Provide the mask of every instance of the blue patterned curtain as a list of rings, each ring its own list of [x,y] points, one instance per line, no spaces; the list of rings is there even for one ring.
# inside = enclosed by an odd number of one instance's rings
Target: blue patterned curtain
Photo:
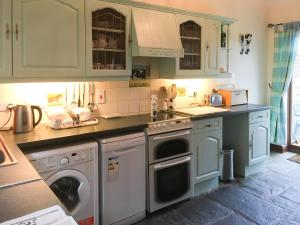
[[[294,23],[289,23],[275,27],[274,59],[273,68],[272,84],[271,101],[272,108],[271,111],[271,142],[275,144],[282,145],[286,145],[287,133],[287,119],[286,110],[284,106],[283,97],[287,92],[291,81],[294,68],[297,51],[297,47],[300,36],[300,22],[296,22]]]

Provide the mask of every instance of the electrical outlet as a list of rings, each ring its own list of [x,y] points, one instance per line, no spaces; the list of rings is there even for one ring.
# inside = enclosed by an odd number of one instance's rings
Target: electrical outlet
[[[7,109],[8,104],[4,103],[0,103],[0,112],[4,112],[8,111],[8,107]]]
[[[105,90],[103,89],[97,89],[96,92],[96,103],[101,104],[105,104]]]

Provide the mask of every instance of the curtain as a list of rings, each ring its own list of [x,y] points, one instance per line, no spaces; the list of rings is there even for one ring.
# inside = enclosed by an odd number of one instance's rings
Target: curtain
[[[297,46],[299,41],[300,35],[300,22],[293,23],[289,23],[282,25],[275,26],[274,53],[273,71],[272,80],[271,105],[272,106],[271,113],[271,126],[270,130],[271,142],[275,144],[282,145],[286,145],[287,135],[287,121],[286,108],[284,102],[283,96],[287,93],[292,77],[293,72],[297,53]]]

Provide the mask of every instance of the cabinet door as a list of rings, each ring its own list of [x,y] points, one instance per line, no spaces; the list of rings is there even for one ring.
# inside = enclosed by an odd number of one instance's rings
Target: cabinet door
[[[182,45],[184,49],[184,58],[176,58],[176,75],[185,75],[189,77],[192,76],[198,76],[204,73],[204,56],[203,52],[205,47],[204,43],[205,43],[204,39],[205,29],[205,20],[201,18],[185,16],[183,15],[177,15],[176,17],[179,29]]]
[[[121,5],[100,1],[90,0],[86,2],[86,62],[87,74],[90,76],[100,76],[108,78],[121,77],[129,77],[131,74],[131,51],[129,43],[130,28],[131,22],[131,7]]]
[[[205,52],[206,50],[205,69],[207,74],[214,74],[219,73],[219,66],[220,62],[219,61],[220,51],[221,31],[221,23],[218,21],[211,20],[207,20],[206,25],[206,41]]]
[[[220,175],[220,164],[222,144],[222,131],[216,131],[197,135],[193,135],[193,147],[195,163],[194,165],[195,169],[195,183],[197,183]]]
[[[55,77],[82,76],[85,72],[84,50],[85,46],[84,11],[84,1],[80,0],[37,0],[33,1],[23,0],[13,0],[13,32],[13,76],[18,77]]]
[[[269,132],[269,122],[262,122],[260,123],[251,124],[250,127],[250,136],[249,161],[249,165],[264,161],[269,155],[270,153]]]
[[[0,78],[3,77],[11,77],[12,75],[12,47],[11,26],[11,0],[0,0]]]

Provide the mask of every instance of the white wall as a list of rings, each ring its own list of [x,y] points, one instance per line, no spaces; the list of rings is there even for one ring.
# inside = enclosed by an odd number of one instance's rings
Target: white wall
[[[267,30],[266,26],[267,22],[267,11],[266,2],[262,0],[253,0],[249,1],[241,0],[172,0],[140,0],[138,1],[154,4],[189,10],[235,18],[239,20],[231,26],[231,42],[232,50],[230,54],[230,70],[234,73],[234,77],[237,87],[249,89],[249,102],[254,103],[267,103],[267,95],[266,91],[267,87],[267,66],[266,68],[267,58],[266,50],[267,48]],[[249,55],[239,55],[240,49],[238,37],[240,33],[253,33],[253,40],[251,46],[251,51]]]

